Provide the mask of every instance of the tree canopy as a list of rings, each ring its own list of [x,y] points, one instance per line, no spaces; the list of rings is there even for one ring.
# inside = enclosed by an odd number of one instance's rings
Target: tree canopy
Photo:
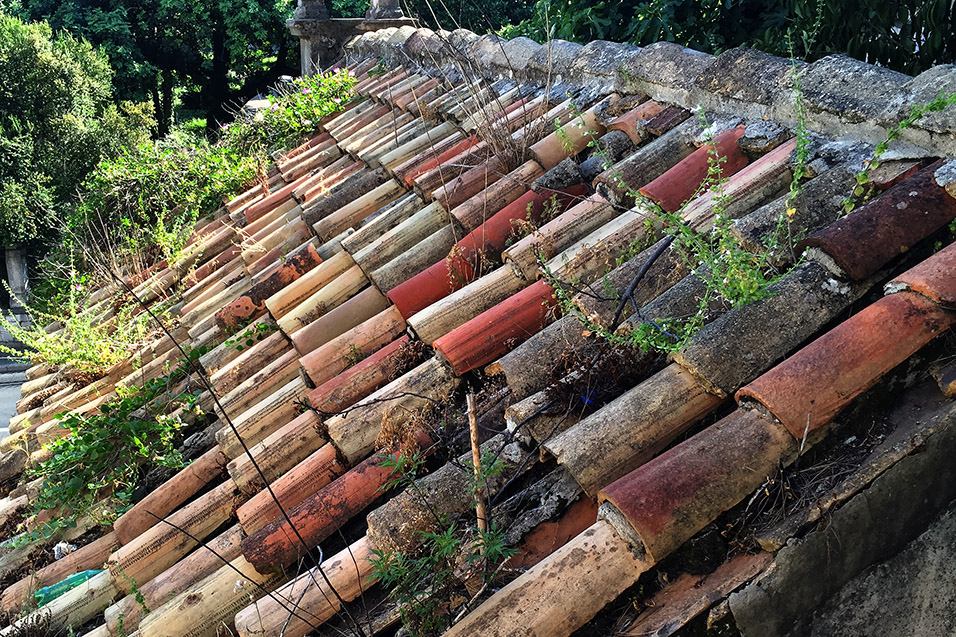
[[[664,40],[712,53],[743,45],[785,56],[792,54],[809,61],[833,53],[844,53],[861,60],[913,74],[937,64],[956,61],[956,5],[950,0],[665,0],[634,1],[536,0],[532,17],[504,28],[503,34],[511,37],[522,35],[541,41],[548,37],[584,42],[599,39],[645,45]]]
[[[31,19],[48,21],[53,29],[69,31],[103,47],[115,71],[118,98],[135,100],[152,99],[159,124],[159,134],[166,134],[172,122],[174,102],[177,94],[185,107],[204,113],[209,129],[232,119],[231,109],[264,90],[284,74],[297,72],[295,43],[284,22],[292,13],[292,0],[212,0],[205,2],[184,0],[22,0],[21,11]]]
[[[113,76],[106,54],[87,43],[66,33],[54,34],[47,24],[27,24],[18,19],[0,14],[0,245],[36,243],[50,236],[55,220],[55,208],[66,204],[86,175],[104,157],[115,155],[125,146],[146,141],[152,120],[149,106],[114,102],[111,83]]]

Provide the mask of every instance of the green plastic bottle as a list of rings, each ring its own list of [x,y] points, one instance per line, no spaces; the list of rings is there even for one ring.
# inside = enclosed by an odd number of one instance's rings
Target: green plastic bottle
[[[87,570],[76,573],[57,583],[40,589],[33,594],[39,607],[46,604],[90,579],[103,571],[101,570]]]

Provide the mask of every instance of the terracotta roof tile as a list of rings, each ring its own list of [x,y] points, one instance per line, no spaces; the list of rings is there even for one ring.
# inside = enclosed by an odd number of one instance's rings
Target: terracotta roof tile
[[[902,362],[951,325],[954,317],[923,297],[905,292],[885,297],[863,310],[821,337],[739,391],[738,399],[747,398],[760,402],[799,440],[814,434],[855,398],[874,385],[883,375]]]
[[[858,280],[872,275],[891,259],[912,247],[918,242],[956,218],[956,200],[937,184],[934,178],[934,170],[943,164],[937,162],[891,188],[864,206],[851,212],[848,216],[805,240],[802,245],[820,248],[829,256],[852,278]]]
[[[306,635],[314,626],[332,618],[340,609],[339,597],[344,601],[351,601],[363,593],[372,581],[371,544],[363,537],[323,563],[323,571],[329,582],[321,578],[315,579],[311,570],[301,577],[279,589],[276,596],[280,599],[296,599],[301,613],[290,616],[286,605],[271,597],[265,597],[236,614],[235,623],[237,632],[243,637],[272,634],[283,631],[289,637]]]
[[[798,444],[783,428],[752,410],[739,410],[604,488],[600,494],[600,501],[611,503],[629,525],[639,540],[639,545],[653,561],[657,561],[672,552],[715,518],[762,484],[767,477],[775,473],[781,460],[796,453]]]
[[[150,609],[158,608],[179,591],[192,586],[221,568],[223,559],[230,561],[240,556],[239,542],[242,536],[241,529],[237,523],[216,537],[205,541],[213,551],[208,550],[194,551],[155,578],[137,587],[144,605]],[[136,595],[131,594],[124,597],[105,610],[104,615],[109,630],[118,633],[121,624],[124,630],[135,630],[145,613]]]
[[[242,540],[242,550],[244,557],[261,572],[289,566],[305,554],[306,549],[298,539],[300,535],[308,548],[321,543],[352,517],[367,507],[380,496],[382,487],[391,479],[392,469],[379,457],[372,457],[358,464],[318,491],[303,499],[301,503],[287,511],[288,516],[298,533],[294,533],[285,519],[279,518]],[[418,448],[427,449],[432,445],[427,435],[420,433],[417,440]]]
[[[216,433],[216,442],[229,459],[233,459],[244,452],[244,448],[259,442],[294,418],[301,411],[300,403],[308,395],[308,388],[302,378],[298,377],[275,390],[267,393],[259,402],[232,419],[233,427],[220,428]]]
[[[325,333],[319,320],[332,311],[345,303],[368,286],[368,279],[358,265],[352,265],[330,280],[290,312],[276,321],[281,329],[290,335],[296,347],[302,353],[310,351],[320,344]]]
[[[893,292],[907,290],[920,294],[951,310],[956,310],[956,242],[943,249],[931,257],[892,280],[887,286],[887,290]]]
[[[527,193],[506,206],[458,242],[456,249],[447,260],[440,261],[388,293],[388,297],[399,309],[406,319],[463,286],[473,278],[482,254],[497,254],[504,248],[506,239],[514,232],[513,221],[526,219],[531,205],[531,220],[539,220],[544,210],[544,205],[552,196],[556,196],[562,207],[566,207],[572,201],[571,197],[583,194],[585,187],[577,186],[569,189],[567,193]]]
[[[347,368],[356,351],[366,354],[372,353],[395,339],[405,330],[406,324],[400,313],[393,305],[381,312],[367,319],[345,332],[330,340],[317,345],[314,349],[304,353],[299,362],[314,384],[320,385],[335,377],[339,373]]]
[[[613,401],[608,405],[569,429],[544,442],[544,446],[575,478],[585,491],[592,497],[603,487],[633,469],[650,460],[688,428],[719,405],[723,400],[705,392],[692,376],[677,365],[671,365]]]
[[[675,355],[675,360],[690,371],[714,393],[729,395],[761,374],[835,318],[868,289],[866,284],[848,285],[835,280],[824,267],[812,262],[799,266],[769,288],[770,293],[767,297],[724,314],[698,332],[682,350]]]
[[[434,341],[433,346],[449,363],[455,373],[459,375],[487,364],[503,354],[528,336],[543,328],[555,306],[554,291],[543,281],[538,281]]]
[[[388,382],[394,374],[405,356],[403,350],[410,341],[408,336],[404,335],[373,353],[359,352],[356,356],[366,356],[352,366],[313,389],[309,395],[309,402],[313,409],[321,413],[331,413],[343,411]]]
[[[671,105],[665,108],[644,125],[645,130],[655,136],[662,135],[686,120],[691,117],[691,112],[686,109]]]
[[[499,180],[489,185],[481,191],[452,209],[450,213],[458,222],[465,232],[470,232],[486,221],[505,206],[512,203],[526,192],[529,184],[544,173],[540,165],[533,161],[529,160],[512,171]]]
[[[218,448],[214,447],[177,473],[160,488],[148,495],[115,521],[113,527],[116,541],[123,545],[128,544],[156,523],[156,516],[163,517],[172,512],[204,488],[217,477],[221,476],[225,467],[226,458]]]
[[[230,460],[226,467],[229,475],[242,493],[251,496],[264,489],[266,479],[270,483],[293,468],[311,454],[328,442],[327,437],[320,435],[317,430],[321,426],[321,422],[314,412],[307,410],[250,448],[252,459],[247,453]],[[253,467],[253,458],[259,469]]]
[[[644,125],[659,114],[665,107],[658,103],[652,100],[648,100],[637,107],[615,118],[608,126],[608,130],[620,130],[626,133],[635,144],[640,144],[645,138],[643,131]]]
[[[699,129],[699,125],[694,119],[677,126],[638,149],[635,153],[613,165],[595,178],[594,185],[596,191],[613,203],[629,207],[635,203],[631,190],[640,187],[659,177],[695,150],[692,137]]]
[[[274,521],[282,518],[281,508],[288,510],[293,508],[340,476],[346,470],[338,461],[335,448],[330,444],[326,444],[309,456],[298,463],[284,475],[271,483],[271,493],[264,489],[237,508],[236,514],[245,533],[250,536]]]
[[[711,153],[715,150],[718,157],[727,158],[720,166],[724,176],[730,176],[742,169],[749,161],[743,154],[736,142],[744,134],[745,126],[741,125],[723,132],[714,139],[715,147],[705,146],[698,149],[672,167],[657,178],[639,189],[640,193],[655,202],[668,212],[676,212],[684,202],[691,198],[700,187],[708,175]]]
[[[321,263],[321,259],[311,243],[306,243],[294,252],[274,271],[266,278],[256,284],[245,294],[216,313],[217,323],[224,328],[238,328],[266,313],[266,300],[273,295]]]

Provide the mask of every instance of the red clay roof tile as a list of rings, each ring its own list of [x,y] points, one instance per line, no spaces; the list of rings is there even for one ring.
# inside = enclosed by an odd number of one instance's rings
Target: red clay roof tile
[[[369,395],[389,381],[403,358],[402,349],[410,342],[409,335],[404,335],[376,352],[370,354],[360,351],[355,356],[366,356],[360,361],[314,389],[309,395],[309,402],[312,408],[321,413],[334,413],[344,410]]]
[[[691,111],[674,105],[669,105],[658,114],[645,124],[645,129],[654,136],[660,136],[691,117]]]
[[[918,293],[949,309],[956,309],[956,243],[953,243],[891,281],[887,286],[887,290],[895,292],[904,289]]]
[[[296,250],[264,279],[253,286],[248,292],[220,310],[215,314],[218,325],[223,328],[238,328],[266,313],[265,300],[323,262],[311,241]]]
[[[556,304],[553,289],[542,279],[434,341],[433,346],[449,363],[456,374],[460,375],[487,364],[499,357],[546,325]]]
[[[612,121],[608,126],[608,130],[620,130],[627,134],[630,139],[636,144],[640,144],[645,138],[643,127],[644,123],[650,121],[661,113],[664,107],[656,101],[648,100],[630,111],[619,116]]]
[[[802,242],[801,246],[818,247],[828,255],[853,279],[861,280],[875,273],[889,261],[956,218],[956,200],[935,182],[933,172],[943,162],[937,162],[886,191],[864,206]]]
[[[790,432],[798,442],[825,426],[835,415],[855,398],[874,385],[883,375],[908,358],[949,326],[955,317],[923,297],[905,292],[884,297],[845,321],[737,392],[737,399],[748,398],[763,404]]]
[[[638,190],[641,194],[656,202],[663,209],[668,212],[675,212],[696,193],[707,177],[711,161],[712,146],[708,145],[697,149],[659,177]],[[736,142],[744,133],[746,127],[742,124],[734,128],[720,133],[714,140],[717,156],[726,159],[720,165],[722,176],[728,177],[740,171],[749,161]]]
[[[283,518],[277,519],[242,541],[242,550],[244,557],[262,573],[291,565],[313,547],[318,545],[353,517],[366,508],[381,495],[381,489],[391,478],[393,472],[391,466],[385,466],[381,457],[373,456],[348,471],[317,492],[303,499],[299,505],[287,511],[288,516],[298,535],[292,531],[287,520]],[[426,433],[419,432],[416,442],[419,449],[428,449],[432,444]],[[304,540],[305,546],[298,540],[299,535]]]
[[[354,357],[356,350],[366,354],[372,353],[394,340],[405,330],[406,324],[397,308],[391,306],[329,341],[321,344],[300,359],[300,365],[315,385],[320,385],[335,377],[350,365],[350,357]]]
[[[270,484],[271,491],[264,489],[243,504],[237,509],[236,514],[244,531],[248,535],[255,533],[273,521],[282,518],[282,509],[290,509],[297,506],[306,498],[321,489],[346,471],[338,460],[336,451],[333,445],[327,443]]]
[[[654,562],[666,557],[722,513],[733,506],[763,483],[767,477],[775,474],[781,461],[795,453],[798,444],[783,429],[753,410],[738,409],[730,415],[611,484],[600,493],[600,501],[613,504],[633,530],[647,554]]]
[[[121,545],[126,545],[158,522],[156,516],[164,517],[176,509],[223,473],[227,459],[217,447],[213,447],[159,487],[118,518],[112,526],[117,540]]]

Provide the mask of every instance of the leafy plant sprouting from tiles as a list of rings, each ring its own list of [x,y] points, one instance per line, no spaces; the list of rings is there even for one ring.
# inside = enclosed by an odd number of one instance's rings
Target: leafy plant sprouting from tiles
[[[231,347],[240,352],[253,346],[278,330],[278,327],[268,323],[258,322],[238,334],[225,340],[223,344],[227,347]]]
[[[667,212],[628,185],[618,176],[618,182],[641,205],[655,214],[645,234],[648,239],[657,237],[653,227],[662,227],[671,244],[670,248],[677,251],[690,268],[705,284],[705,292],[699,296],[696,311],[687,317],[676,318],[644,317],[635,329],[625,333],[618,332],[615,326],[600,325],[583,314],[572,302],[576,285],[558,279],[546,268],[545,277],[557,291],[557,300],[562,312],[575,315],[586,330],[594,333],[613,344],[634,346],[646,351],[677,351],[708,321],[715,306],[733,307],[766,297],[768,287],[780,274],[771,263],[771,257],[775,252],[787,226],[788,217],[783,215],[768,250],[758,254],[750,253],[741,247],[732,232],[733,220],[727,213],[728,199],[722,190],[726,181],[721,168],[727,159],[719,155],[713,136],[713,130],[702,110],[699,115],[702,127],[708,135],[704,147],[708,149],[707,175],[695,192],[676,212]],[[689,204],[707,191],[711,193],[713,205],[713,225],[709,232],[698,232],[685,222],[683,215]],[[636,254],[647,245],[639,239],[625,251],[629,254]],[[588,143],[598,154],[603,152],[594,133],[590,131],[591,139]],[[807,160],[805,153],[797,159]],[[798,171],[802,178],[806,171]],[[798,185],[791,192],[798,192]]]
[[[511,220],[512,230],[511,235],[505,240],[505,247],[512,245],[523,238],[532,234],[538,230],[539,226],[535,219],[534,208],[534,202],[528,202],[526,209],[526,215],[524,218]],[[561,212],[561,207],[556,193],[543,202],[540,217],[540,225],[543,225],[556,218]]]
[[[856,175],[857,184],[851,194],[842,201],[844,212],[848,214],[857,206],[868,201],[876,194],[876,186],[872,183],[870,172],[879,168],[881,159],[889,149],[890,144],[899,138],[903,130],[910,128],[920,119],[930,113],[939,112],[952,105],[956,105],[956,92],[947,94],[941,92],[935,99],[928,103],[914,105],[911,109],[909,115],[887,131],[885,138],[876,145],[872,158],[864,162],[864,167]]]
[[[504,531],[491,523],[485,531],[477,527],[464,525],[440,513],[415,479],[422,473],[425,457],[421,452],[401,453],[383,457],[383,466],[391,468],[391,477],[383,489],[402,488],[416,494],[430,511],[436,523],[434,531],[422,532],[422,547],[413,554],[390,550],[372,549],[373,576],[391,591],[390,595],[398,606],[403,625],[415,637],[428,637],[441,634],[453,624],[454,611],[467,601],[463,596],[465,580],[478,578],[483,588],[490,584],[503,566],[517,551],[505,542]],[[471,465],[463,467],[475,476],[471,484],[471,495],[476,501],[487,480],[501,474],[505,465],[492,453],[484,453],[477,472]],[[464,564],[458,560],[464,553]]]
[[[178,435],[184,423],[181,416],[168,415],[172,407],[182,407],[184,412],[196,411],[200,391],[171,393],[169,388],[185,379],[188,363],[183,362],[163,377],[148,381],[143,387],[118,391],[118,398],[100,407],[99,414],[86,415],[70,412],[59,417],[59,425],[69,430],[69,434],[48,444],[51,457],[27,470],[30,477],[42,479],[37,495],[31,501],[32,515],[48,510],[57,512],[55,516],[20,537],[19,543],[46,540],[59,530],[75,526],[86,517],[97,523],[109,524],[134,503],[136,490],[146,467],[182,468],[184,459],[177,449]],[[191,359],[198,359],[201,349],[188,353]]]
[[[16,299],[31,318],[31,327],[23,328],[16,319],[0,316],[0,328],[4,329],[17,341],[26,346],[25,351],[0,345],[0,354],[35,364],[46,364],[66,368],[69,375],[99,377],[113,365],[128,358],[146,339],[152,329],[146,314],[134,315],[133,306],[123,305],[117,309],[110,325],[104,325],[98,322],[94,313],[80,310],[79,296],[87,289],[87,278],[73,271],[66,306],[55,316]],[[43,326],[52,322],[60,322],[63,327],[55,332],[47,332]],[[4,280],[3,284],[12,298],[17,298]],[[161,304],[154,310],[162,313]]]

